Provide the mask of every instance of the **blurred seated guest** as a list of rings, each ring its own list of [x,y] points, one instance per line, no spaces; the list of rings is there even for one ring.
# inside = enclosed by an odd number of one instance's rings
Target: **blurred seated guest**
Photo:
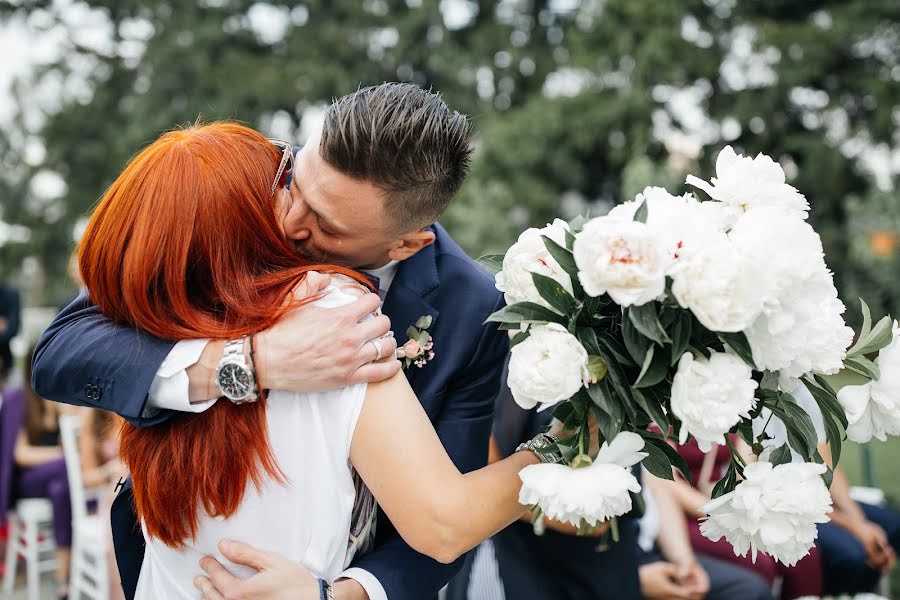
[[[818,525],[818,545],[820,549],[825,577],[825,593],[831,595],[857,594],[874,591],[879,579],[895,566],[897,550],[900,546],[900,513],[891,509],[854,501],[850,496],[850,487],[844,472],[839,467],[834,470],[833,480],[830,488],[834,509],[831,515],[831,522]],[[825,444],[820,444],[819,449],[826,462],[831,462],[830,452]]]
[[[873,591],[882,575],[890,571],[896,561],[896,552],[900,544],[900,514],[891,509],[855,502],[850,496],[850,487],[844,472],[838,467],[835,471],[830,489],[834,509],[830,516],[831,522],[819,525],[818,545],[822,558],[824,577],[824,593],[830,595],[856,594]],[[817,403],[805,386],[800,385],[791,392],[798,405],[808,413],[817,434],[819,452],[830,465],[831,455],[826,439],[824,423]],[[787,443],[787,431],[780,419],[765,408],[755,424],[754,433],[761,433],[763,423],[769,439],[762,445],[774,447]],[[800,457],[792,450],[793,460],[800,461]]]
[[[11,499],[48,498],[53,506],[53,527],[57,558],[58,595],[64,598],[67,594],[67,587],[72,529],[71,504],[65,464],[59,440],[56,405],[38,396],[31,387],[31,356],[24,363],[23,391],[4,391],[2,436],[15,437],[15,442],[11,445],[14,468],[12,474]]]
[[[640,521],[639,550],[639,576],[642,596],[648,600],[751,600],[773,600],[771,585],[757,573],[727,561],[700,553],[694,553],[691,546],[686,517],[671,488],[674,482],[661,480],[644,471],[643,476],[643,494],[646,506],[645,513]]]
[[[578,536],[576,527],[542,517],[535,526],[527,515],[519,520],[497,534],[492,539],[506,598],[518,600],[542,599],[565,600],[625,600],[640,597],[637,552],[637,524],[635,516],[627,516],[618,518],[619,542],[612,542],[609,527],[603,526],[583,536]],[[490,460],[497,460],[513,453],[517,446],[545,429],[550,422],[552,411],[524,410],[515,403],[508,386],[503,385],[495,404],[493,455]]]
[[[13,364],[13,358],[10,346],[10,340],[18,334],[20,322],[20,300],[19,293],[11,287],[0,283],[0,378],[5,380]]]
[[[818,596],[822,594],[823,580],[821,559],[818,547],[814,547],[809,554],[792,567],[787,566],[762,553],[758,554],[755,563],[749,553],[746,557],[735,556],[733,546],[724,538],[714,542],[701,534],[698,520],[707,515],[698,509],[710,499],[712,489],[722,475],[730,460],[730,452],[727,446],[714,446],[710,453],[703,454],[693,437],[686,445],[675,446],[691,470],[693,481],[689,483],[680,478],[671,488],[679,505],[688,517],[688,528],[692,546],[696,552],[725,560],[756,572],[771,585],[777,577],[782,577],[781,598],[785,600],[807,596]],[[751,456],[750,448],[737,436],[731,436],[732,441],[744,457]]]

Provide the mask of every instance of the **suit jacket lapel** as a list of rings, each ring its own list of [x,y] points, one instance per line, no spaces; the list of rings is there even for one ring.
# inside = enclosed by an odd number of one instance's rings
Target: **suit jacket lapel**
[[[436,251],[434,243],[418,252],[417,254],[401,263],[385,299],[382,310],[390,319],[399,345],[403,345],[409,339],[405,331],[422,316],[429,315],[435,323],[439,316],[439,310],[423,298],[439,286],[439,280],[436,261]],[[413,369],[407,372],[408,379],[414,385],[416,377]]]

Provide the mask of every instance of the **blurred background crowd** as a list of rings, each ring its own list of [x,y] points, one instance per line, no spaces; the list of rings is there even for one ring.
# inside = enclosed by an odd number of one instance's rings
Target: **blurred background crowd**
[[[599,215],[651,184],[682,194],[686,172],[712,172],[711,160],[726,143],[747,154],[765,152],[780,161],[791,183],[806,195],[850,320],[857,316],[856,297],[866,296],[874,314],[900,313],[900,5],[883,0],[335,0],[257,2],[250,0],[0,0],[0,325],[0,353],[10,372],[10,385],[21,385],[27,352],[49,320],[78,290],[69,272],[70,257],[93,205],[130,156],[165,130],[198,119],[235,118],[273,136],[302,144],[332,98],[381,81],[409,81],[441,92],[450,107],[470,115],[478,135],[472,173],[441,222],[472,256],[504,251],[524,228],[587,213]],[[847,449],[841,461],[852,483],[882,490],[888,503],[900,501],[900,477],[894,460],[900,445],[895,441]]]

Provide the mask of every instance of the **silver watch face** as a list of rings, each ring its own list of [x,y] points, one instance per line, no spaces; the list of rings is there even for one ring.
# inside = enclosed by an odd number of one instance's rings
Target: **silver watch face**
[[[224,363],[219,369],[217,373],[217,382],[222,391],[228,398],[237,400],[242,399],[248,396],[252,390],[253,386],[251,375],[246,367],[236,363]]]

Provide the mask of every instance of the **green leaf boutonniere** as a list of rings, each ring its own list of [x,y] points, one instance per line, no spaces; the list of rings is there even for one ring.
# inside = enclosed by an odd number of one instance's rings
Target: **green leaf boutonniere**
[[[415,323],[405,331],[409,339],[402,347],[403,355],[404,368],[408,369],[413,365],[418,368],[422,368],[435,357],[432,337],[428,330],[433,324],[432,316],[426,315],[419,318]]]

